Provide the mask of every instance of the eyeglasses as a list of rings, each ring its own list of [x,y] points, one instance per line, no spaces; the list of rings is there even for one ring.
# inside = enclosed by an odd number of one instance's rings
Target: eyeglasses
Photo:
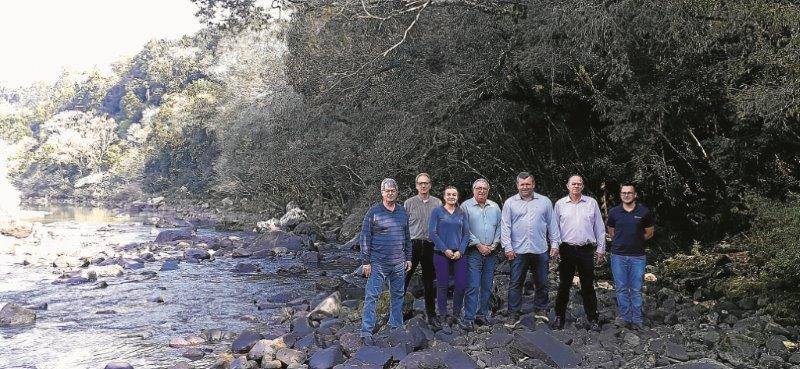
[[[424,185],[429,185],[432,183],[428,182],[416,182],[417,185],[426,186]]]
[[[623,196],[630,196],[635,195],[635,192],[621,192],[620,194]]]
[[[395,193],[398,191],[395,189],[385,189],[383,190],[382,191],[382,192],[389,193]]]
[[[490,189],[486,187],[475,187],[474,190],[477,191],[487,191]]]

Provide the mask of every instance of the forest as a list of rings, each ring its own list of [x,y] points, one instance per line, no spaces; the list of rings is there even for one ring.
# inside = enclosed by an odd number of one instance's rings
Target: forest
[[[431,172],[436,193],[453,184],[469,197],[471,181],[484,176],[493,184],[492,197],[498,202],[515,193],[514,176],[528,170],[536,177],[537,191],[557,199],[565,194],[564,182],[572,172],[586,177],[587,192],[609,207],[617,203],[618,184],[628,180],[639,184],[641,199],[656,211],[658,228],[654,250],[663,254],[713,248],[724,241],[749,249],[757,262],[753,288],[768,286],[788,294],[800,280],[800,218],[800,6],[790,1],[736,0],[671,0],[565,1],[537,0],[277,1],[264,8],[255,1],[194,0],[207,28],[177,40],[152,40],[135,56],[117,61],[110,76],[95,72],[66,72],[53,84],[42,83],[18,89],[0,87],[0,137],[18,150],[12,171],[14,181],[27,197],[119,204],[160,194],[179,199],[230,200],[239,208],[259,212],[279,212],[289,200],[298,203],[314,217],[352,224],[378,196],[378,185],[383,177],[397,178],[404,196],[413,195],[413,178],[419,171]]]

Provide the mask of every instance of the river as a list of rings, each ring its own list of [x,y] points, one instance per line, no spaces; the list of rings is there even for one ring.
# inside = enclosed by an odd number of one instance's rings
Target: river
[[[223,257],[197,264],[181,263],[177,271],[159,271],[161,261],[147,262],[142,270],[125,270],[124,276],[98,279],[107,282],[108,288],[98,288],[97,283],[75,285],[51,284],[59,275],[54,268],[47,266],[23,266],[19,255],[0,254],[0,303],[13,302],[23,305],[47,304],[47,309],[38,311],[35,326],[16,328],[0,328],[0,368],[103,368],[108,361],[127,361],[137,369],[164,368],[185,359],[181,357],[182,349],[169,348],[168,343],[171,337],[199,334],[201,330],[214,328],[235,332],[250,329],[265,333],[281,333],[285,325],[276,321],[276,310],[257,310],[254,300],[288,290],[313,291],[314,276],[285,278],[273,275],[277,267],[290,262],[259,259],[247,260],[261,267],[262,273],[238,274],[231,271],[240,260]],[[152,241],[155,237],[155,230],[135,218],[116,215],[107,209],[77,208],[52,208],[44,215],[38,215],[49,240],[39,247],[96,248]],[[192,367],[208,367],[216,358],[216,352],[230,351],[228,343],[200,346],[209,353],[204,358],[192,363]],[[224,235],[213,231],[200,229],[198,235]],[[154,296],[163,296],[164,304],[151,301]]]

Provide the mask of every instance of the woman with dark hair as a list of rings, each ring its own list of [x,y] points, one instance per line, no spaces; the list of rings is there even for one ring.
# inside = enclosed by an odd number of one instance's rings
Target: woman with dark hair
[[[465,292],[468,285],[468,262],[464,256],[470,236],[469,225],[466,214],[458,205],[459,192],[454,186],[448,186],[444,192],[445,204],[434,209],[430,217],[429,226],[430,237],[435,246],[433,260],[436,277],[437,303],[438,316],[446,317],[446,322],[452,325],[457,322],[462,310]],[[455,290],[453,298],[453,308],[452,315],[447,315],[447,297],[451,268],[454,272],[455,284]],[[468,325],[462,324],[462,328],[468,328]]]

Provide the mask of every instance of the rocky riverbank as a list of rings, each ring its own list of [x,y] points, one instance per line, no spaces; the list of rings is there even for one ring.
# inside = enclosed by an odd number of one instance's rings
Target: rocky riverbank
[[[359,275],[357,253],[352,242],[335,242],[332,229],[309,224],[300,209],[290,207],[282,217],[252,224],[254,232],[208,236],[197,230],[215,224],[213,217],[194,216],[183,218],[184,213],[159,210],[158,202],[132,205],[132,214],[148,225],[165,227],[150,240],[101,249],[83,248],[69,252],[38,254],[30,252],[36,246],[19,243],[10,251],[22,257],[25,267],[49,267],[60,274],[53,283],[68,285],[89,285],[102,290],[113,279],[155,263],[159,266],[156,275],[197,264],[213,264],[222,258],[233,261],[234,273],[264,274],[270,280],[303,276],[314,278],[314,290],[291,290],[256,297],[253,302],[252,327],[243,330],[203,329],[192,334],[175,336],[163,343],[180,353],[171,368],[355,368],[609,368],[800,368],[799,327],[780,325],[764,312],[757,296],[732,301],[707,298],[701,289],[685,294],[685,280],[658,278],[658,269],[651,267],[646,284],[646,328],[637,331],[616,323],[613,286],[602,279],[596,284],[603,328],[599,331],[588,331],[575,282],[566,329],[553,332],[545,321],[527,313],[515,328],[502,325],[508,281],[508,264],[502,261],[497,268],[492,305],[495,323],[466,333],[456,326],[433,331],[422,318],[421,285],[414,280],[406,302],[406,326],[389,332],[383,320],[373,346],[364,346],[358,337],[365,279]],[[0,311],[0,325],[36,325],[35,310],[47,307],[5,304]],[[274,311],[267,328],[255,322],[260,311]],[[261,260],[281,261],[281,265],[272,272],[262,272]],[[113,362],[107,368],[132,367],[125,362]],[[386,299],[379,304],[379,314],[386,316]],[[164,303],[157,290],[151,302]],[[530,299],[526,297],[524,309],[531,310]]]

